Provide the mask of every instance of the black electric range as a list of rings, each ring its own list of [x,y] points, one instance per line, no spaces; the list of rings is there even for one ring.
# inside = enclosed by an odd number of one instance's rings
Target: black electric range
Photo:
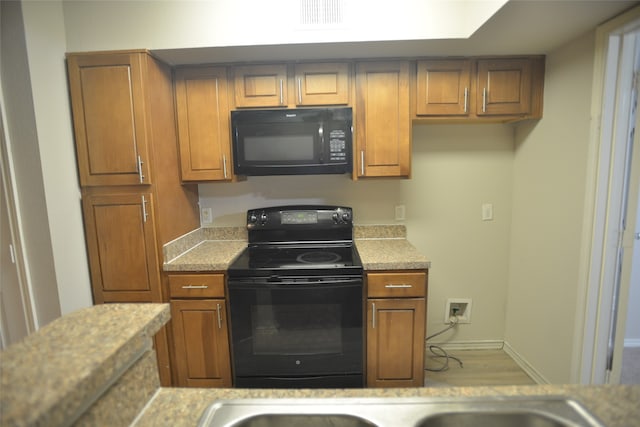
[[[351,208],[334,206],[303,206],[274,207],[250,210],[247,214],[248,246],[228,269],[228,288],[234,385],[238,387],[257,388],[323,388],[364,387],[364,321],[363,268],[353,241],[353,213]]]

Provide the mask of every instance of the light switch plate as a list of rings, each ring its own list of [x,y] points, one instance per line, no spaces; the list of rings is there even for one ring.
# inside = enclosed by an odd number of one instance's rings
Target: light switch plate
[[[482,205],[482,220],[484,221],[488,221],[493,220],[493,205],[490,203],[486,203]]]
[[[405,220],[406,212],[405,205],[399,205],[395,206],[395,220],[399,221],[403,221]]]

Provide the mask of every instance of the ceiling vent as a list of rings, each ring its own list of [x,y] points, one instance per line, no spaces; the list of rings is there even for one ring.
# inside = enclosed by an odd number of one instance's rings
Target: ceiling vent
[[[317,29],[343,27],[344,23],[344,0],[299,0],[299,29]]]

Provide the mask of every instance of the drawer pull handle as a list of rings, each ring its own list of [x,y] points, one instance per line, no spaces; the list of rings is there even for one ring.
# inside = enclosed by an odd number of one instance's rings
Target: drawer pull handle
[[[412,285],[410,284],[389,284],[385,285],[385,288],[412,288]]]
[[[209,287],[206,285],[186,285],[182,286],[182,289],[206,289]]]

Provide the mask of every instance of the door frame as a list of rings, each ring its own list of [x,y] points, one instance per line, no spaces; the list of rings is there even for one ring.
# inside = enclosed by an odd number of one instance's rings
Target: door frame
[[[7,122],[5,112],[4,98],[0,84],[0,195],[3,199],[2,203],[6,205],[7,218],[11,235],[2,237],[2,244],[9,242],[11,246],[13,266],[16,270],[16,274],[21,301],[2,301],[2,303],[17,304],[22,304],[23,319],[10,318],[12,319],[0,319],[0,349],[4,349],[10,344],[8,334],[2,321],[23,321],[25,330],[29,334],[34,332],[38,323],[37,314],[33,306],[34,299],[32,294],[27,267],[27,262],[24,251],[24,243],[22,239],[21,225],[19,213],[19,203],[16,197],[17,191],[15,184],[14,168],[11,155],[9,132],[5,125]],[[4,205],[0,209],[4,210]],[[0,215],[5,214],[0,211]]]
[[[628,294],[629,283],[622,280],[619,290],[615,282],[619,275],[617,267],[620,222],[622,218],[625,166],[628,139],[624,134],[629,128],[630,101],[620,94],[630,93],[632,83],[627,81],[629,71],[629,49],[624,50],[625,35],[638,31],[640,27],[640,6],[598,27],[596,31],[594,71],[591,112],[591,127],[589,147],[584,229],[579,282],[584,290],[584,310],[576,313],[576,335],[574,339],[574,361],[571,375],[572,381],[587,384],[602,384],[610,382],[617,382],[607,365],[609,343],[613,324],[623,331],[626,318],[626,305],[616,320],[617,308],[622,297]],[[629,202],[633,203],[638,191],[632,189]],[[637,131],[634,140],[637,148],[638,135]],[[627,76],[619,76],[624,71]]]

